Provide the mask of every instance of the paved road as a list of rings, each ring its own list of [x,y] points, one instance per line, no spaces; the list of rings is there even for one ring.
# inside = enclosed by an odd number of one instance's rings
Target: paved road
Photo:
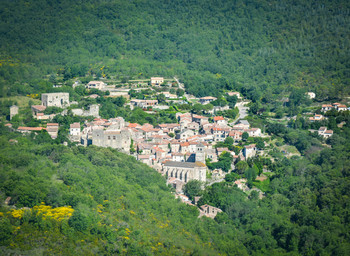
[[[249,107],[244,106],[250,102],[244,101],[242,102],[240,102],[236,104],[237,108],[238,106],[239,112],[237,120],[240,119],[244,119],[247,115],[248,117],[248,113]]]
[[[179,82],[179,81],[175,76],[174,79],[178,85],[180,89],[184,90],[185,92],[184,94],[185,98],[190,99],[194,96],[193,95],[187,94],[186,90],[185,89],[184,84]]]

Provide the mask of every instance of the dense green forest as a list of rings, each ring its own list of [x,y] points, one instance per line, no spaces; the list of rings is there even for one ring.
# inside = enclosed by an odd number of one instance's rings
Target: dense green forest
[[[0,10],[1,67],[0,71],[2,95],[8,95],[24,89],[16,87],[15,82],[23,83],[52,74],[64,74],[66,79],[79,76],[92,75],[120,78],[148,78],[155,75],[170,77],[175,75],[185,82],[188,91],[198,96],[217,95],[221,89],[232,89],[240,91],[254,100],[260,99],[266,92],[271,95],[290,93],[295,88],[303,88],[315,91],[318,99],[335,99],[349,93],[350,18],[349,13],[349,1],[312,0],[280,1],[229,1],[223,0],[191,1],[145,0],[125,1],[121,0],[79,1],[51,1],[47,0],[31,1],[15,0],[17,1],[2,0]],[[32,87],[26,91],[35,91]]]

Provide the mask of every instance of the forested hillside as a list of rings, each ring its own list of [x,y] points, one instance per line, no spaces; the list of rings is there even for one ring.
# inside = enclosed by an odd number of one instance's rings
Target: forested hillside
[[[217,255],[211,245],[211,241],[205,232],[196,232],[197,227],[206,223],[197,218],[198,210],[177,201],[165,184],[165,179],[152,169],[130,157],[110,149],[91,147],[67,147],[53,143],[47,133],[39,134],[35,139],[17,134],[11,134],[1,125],[0,180],[1,201],[0,212],[0,251],[5,254],[38,255],[42,253],[53,255],[102,255],[115,254],[144,255],[154,253],[165,255],[179,255],[190,253]],[[11,210],[2,205],[7,196],[12,197],[8,204],[17,206]]]
[[[154,75],[170,77],[176,75],[184,81],[189,92],[198,96],[217,95],[221,89],[234,89],[239,90],[253,99],[260,99],[265,92],[272,94],[291,91],[296,87],[305,87],[316,92],[318,99],[335,98],[349,93],[349,41],[350,30],[349,1],[264,1],[227,1],[223,0],[191,1],[174,0],[96,1],[24,1],[20,0],[10,1],[2,0],[0,10],[1,67],[0,72],[3,94],[10,94],[9,84],[19,80],[26,81],[49,74],[64,73],[66,78],[82,76],[88,73],[110,76],[133,78],[147,78]]]

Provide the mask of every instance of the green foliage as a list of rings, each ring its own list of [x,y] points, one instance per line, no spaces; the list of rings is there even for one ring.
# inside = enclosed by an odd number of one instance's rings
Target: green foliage
[[[249,169],[245,170],[244,175],[247,180],[247,186],[251,188],[253,184],[253,182],[256,178],[257,176],[257,172],[256,168],[252,167],[254,168],[247,168]]]
[[[227,137],[224,142],[225,144],[229,145],[233,145],[234,141],[232,137]]]
[[[209,169],[213,170],[216,169],[221,169],[226,172],[227,172],[231,169],[231,165],[233,160],[233,158],[230,152],[228,152],[224,151],[219,157],[219,158],[218,162],[215,162],[213,163],[209,161],[206,161],[206,163]],[[208,158],[207,160],[209,160]]]
[[[61,79],[68,81],[75,77],[93,76],[107,78],[113,76],[125,83],[135,77],[148,77],[158,74],[169,76],[178,75],[184,81],[189,92],[198,96],[219,95],[225,90],[237,90],[255,102],[264,99],[268,104],[272,101],[263,92],[273,98],[276,94],[295,91],[291,97],[293,104],[300,102],[299,87],[307,88],[314,91],[319,99],[329,98],[334,99],[344,94],[349,93],[347,71],[349,45],[347,39],[342,36],[348,34],[349,17],[343,10],[349,8],[347,0],[340,4],[329,1],[307,1],[289,2],[253,1],[245,3],[219,0],[215,2],[207,1],[203,3],[180,1],[170,2],[164,1],[134,2],[112,1],[73,3],[65,0],[59,2],[35,1],[28,6],[20,1],[4,1],[2,6],[1,25],[6,28],[1,36],[2,44],[0,49],[3,57],[0,75],[7,85],[1,93],[27,93],[32,90],[23,86],[15,86],[9,90],[8,85],[20,79],[29,80],[47,74],[51,84]],[[33,29],[28,31],[27,26]]]
[[[185,185],[183,190],[184,190],[185,195],[186,195],[191,199],[189,200],[194,200],[195,195],[196,196],[200,196],[202,192],[202,188],[201,190],[202,185],[200,181],[196,180],[191,180]]]
[[[242,139],[243,141],[247,141],[249,137],[249,134],[246,132],[245,131],[242,135]]]
[[[234,172],[232,172],[230,173],[225,175],[225,181],[229,182],[233,182],[238,179],[240,178],[240,176]]]
[[[235,171],[239,174],[243,174],[248,167],[248,166],[247,162],[243,161],[239,161],[235,166]]]
[[[61,108],[52,106],[53,107],[47,107],[44,112],[44,114],[48,115],[53,114],[57,114],[62,112],[64,110],[62,109]]]

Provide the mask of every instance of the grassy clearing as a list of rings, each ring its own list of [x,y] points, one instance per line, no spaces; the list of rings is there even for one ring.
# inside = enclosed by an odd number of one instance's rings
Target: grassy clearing
[[[33,103],[33,105],[39,105],[41,104],[41,100],[37,99],[33,99],[29,97],[25,96],[10,96],[12,97],[0,98],[1,101],[10,100],[16,102],[20,109],[23,109],[28,108],[29,104],[29,101],[32,101]]]
[[[269,178],[263,181],[255,181],[254,180],[253,185],[259,189],[264,192],[266,192],[270,191],[270,180]]]

